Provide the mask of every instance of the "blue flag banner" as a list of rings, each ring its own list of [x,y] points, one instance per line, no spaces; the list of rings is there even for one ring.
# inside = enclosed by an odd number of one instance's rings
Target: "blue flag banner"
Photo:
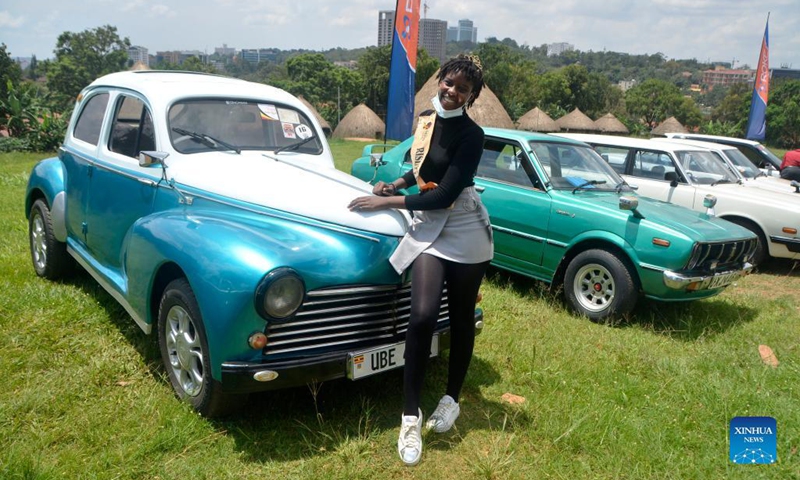
[[[420,0],[397,0],[392,47],[386,122],[386,139],[403,140],[412,135],[414,107],[416,59],[417,54]]]
[[[769,17],[767,21],[761,47],[756,74],[745,138],[753,140],[762,140],[765,138],[766,126],[766,113],[768,97],[770,75],[769,66],[769,46],[768,23]]]

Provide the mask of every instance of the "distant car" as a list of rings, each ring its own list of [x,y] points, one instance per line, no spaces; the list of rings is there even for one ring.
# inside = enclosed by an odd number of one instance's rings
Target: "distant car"
[[[617,174],[586,143],[530,132],[485,128],[485,142],[475,182],[489,213],[495,240],[494,266],[563,287],[567,303],[575,311],[596,320],[631,312],[641,293],[651,299],[667,301],[688,301],[716,295],[751,268],[749,261],[758,243],[752,233],[731,223],[677,206],[637,196]],[[369,145],[351,167],[356,177],[374,182],[393,180],[411,168],[410,150],[412,138],[384,153],[376,152],[380,145]]]
[[[739,183],[749,188],[754,188],[783,193],[792,194],[793,202],[797,202],[798,209],[800,206],[800,196],[790,180],[768,175],[754,164],[737,148],[731,145],[722,144],[704,141],[678,138],[658,138],[652,140],[671,142],[705,148],[715,152],[737,178]]]
[[[609,161],[613,167],[631,183],[637,185],[641,195],[702,211],[704,198],[712,194],[717,200],[715,211],[719,217],[748,228],[759,237],[759,246],[753,260],[756,264],[764,262],[768,256],[789,259],[800,259],[800,209],[795,201],[783,193],[747,188],[739,184],[736,176],[720,162],[716,154],[706,148],[670,142],[603,135],[565,133],[557,135],[590,143],[604,157],[626,157],[622,165]]]
[[[80,93],[59,157],[38,162],[30,175],[25,202],[33,264],[36,274],[52,279],[68,274],[72,259],[77,260],[127,311],[146,334],[155,331],[164,366],[176,394],[206,416],[228,413],[246,393],[341,378],[357,379],[402,366],[410,300],[409,275],[399,276],[387,260],[408,228],[409,215],[398,211],[360,213],[347,210],[349,201],[372,190],[368,184],[334,168],[332,154],[316,118],[296,97],[273,87],[219,76],[176,72],[137,71],[111,74],[97,79]],[[449,318],[446,292],[432,343],[432,356],[449,347]],[[483,316],[479,308],[474,316],[479,332]]]
[[[768,176],[779,176],[779,172],[782,161],[767,148],[756,141],[731,137],[720,136],[689,133],[665,133],[666,138],[678,138],[698,140],[717,143],[734,146],[738,149],[760,169],[765,172]]]

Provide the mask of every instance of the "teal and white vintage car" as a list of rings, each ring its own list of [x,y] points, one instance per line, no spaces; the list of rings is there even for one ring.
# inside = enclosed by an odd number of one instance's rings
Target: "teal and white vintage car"
[[[594,319],[624,315],[632,310],[640,296],[663,301],[689,301],[713,296],[751,269],[749,261],[756,247],[756,237],[745,229],[701,212],[638,196],[588,144],[555,136],[519,131],[485,128],[485,143],[475,182],[489,213],[495,240],[494,266],[563,287],[568,304],[577,312]],[[352,166],[352,173],[361,179],[390,181],[400,176],[411,167],[409,151],[412,138],[381,154],[379,145],[369,145]]]
[[[146,334],[155,331],[162,358],[175,392],[206,416],[228,413],[246,393],[344,377],[357,379],[402,366],[411,287],[407,276],[399,277],[387,260],[408,228],[409,216],[397,211],[362,213],[347,210],[349,201],[372,190],[366,183],[334,168],[331,152],[317,120],[296,97],[272,87],[219,76],[172,72],[143,71],[116,73],[100,78],[81,91],[59,156],[39,162],[31,173],[25,200],[33,265],[38,275],[52,279],[68,274],[76,260],[122,305]],[[450,346],[446,292],[432,345],[434,355]],[[482,312],[478,308],[475,319],[481,328]]]

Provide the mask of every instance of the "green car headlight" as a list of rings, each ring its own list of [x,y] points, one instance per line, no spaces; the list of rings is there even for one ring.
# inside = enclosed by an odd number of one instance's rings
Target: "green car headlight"
[[[269,320],[285,320],[294,315],[301,306],[305,298],[305,285],[301,277],[292,269],[284,267],[269,272],[260,283],[256,291],[255,307],[261,316]]]

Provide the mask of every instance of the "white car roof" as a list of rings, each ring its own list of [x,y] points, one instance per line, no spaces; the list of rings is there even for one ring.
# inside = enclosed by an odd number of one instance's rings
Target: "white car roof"
[[[731,137],[701,134],[673,132],[675,133],[666,133],[665,136],[669,138],[681,138],[707,141],[711,142],[718,141],[750,145],[754,146],[759,145],[759,142],[750,140]]]
[[[591,144],[600,143],[607,145],[615,145],[623,147],[651,149],[660,149],[666,151],[705,150],[710,150],[704,147],[687,145],[676,142],[671,142],[655,138],[650,140],[637,138],[608,135],[591,134],[569,133],[552,133],[551,135],[561,136],[578,140]]]
[[[663,139],[659,139],[659,141],[666,142],[672,142],[687,145],[691,145],[706,148],[712,150],[738,150],[735,146],[723,144],[715,143],[708,141],[704,141],[688,139],[678,138],[665,138]]]

